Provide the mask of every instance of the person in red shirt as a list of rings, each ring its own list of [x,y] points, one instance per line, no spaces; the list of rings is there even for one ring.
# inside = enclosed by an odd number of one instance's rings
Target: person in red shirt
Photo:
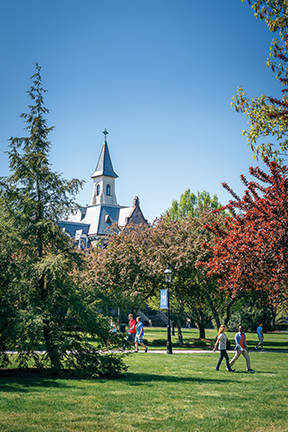
[[[136,327],[136,322],[134,318],[133,319],[133,314],[129,314],[128,316],[129,320],[129,327],[127,337],[126,339],[127,341],[128,342],[135,345]],[[123,347],[123,351],[125,350],[126,346],[124,343]]]

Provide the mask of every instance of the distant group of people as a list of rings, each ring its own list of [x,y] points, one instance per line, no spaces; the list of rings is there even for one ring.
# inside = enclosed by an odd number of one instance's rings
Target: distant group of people
[[[144,332],[144,327],[140,316],[136,316],[136,321],[133,317],[133,313],[128,315],[129,320],[128,327],[129,325],[126,341],[131,344],[135,345],[135,351],[133,352],[138,352],[139,348],[139,345],[143,346],[145,350],[145,354],[148,350],[148,347],[144,344],[143,340]],[[115,325],[114,321],[112,317],[109,322],[109,332],[111,335],[111,337],[115,336],[117,333],[116,323]],[[108,349],[112,338],[109,338],[107,344],[107,349]],[[126,344],[123,344],[122,351],[126,350]]]
[[[148,350],[148,347],[146,347],[143,341],[144,329],[143,323],[141,321],[141,317],[139,316],[136,317],[136,322],[132,315],[134,314],[129,314],[128,319],[129,317],[129,321],[128,326],[129,324],[128,332],[126,340],[128,342],[135,345],[135,351],[133,352],[138,352],[139,345],[143,346],[145,350],[145,354]],[[126,347],[124,343],[122,350],[124,351]]]
[[[236,372],[232,367],[242,353],[246,361],[246,371],[253,372],[255,371],[251,368],[249,352],[246,343],[246,336],[243,330],[243,326],[239,325],[238,331],[235,335],[235,354],[230,362],[227,351],[229,342],[225,332],[227,329],[225,325],[221,325],[219,328],[215,345],[213,349],[214,353],[218,347],[220,354],[215,370],[218,371],[223,360],[225,358],[226,368],[229,372]],[[145,353],[148,351],[148,347],[143,343],[144,327],[140,316],[137,316],[134,320],[133,314],[129,314],[128,317],[129,320],[126,342],[135,346],[134,352],[139,352],[139,345],[143,346]],[[256,351],[260,346],[263,352],[263,344],[263,323],[260,323],[256,330],[259,341],[255,348]],[[107,350],[110,344],[111,338],[117,335],[117,330],[116,325],[114,322],[112,317],[109,322],[110,327],[109,332],[112,336],[108,339],[107,346]],[[123,344],[122,351],[126,350],[126,344]],[[186,326],[188,325],[188,321],[186,321]]]
[[[213,351],[215,352],[218,346],[220,352],[220,356],[217,364],[215,370],[218,371],[222,361],[225,357],[226,365],[226,369],[231,372],[235,372],[235,369],[232,369],[233,364],[237,361],[241,354],[245,357],[246,363],[246,367],[247,371],[253,372],[255,371],[251,368],[249,352],[246,343],[246,336],[243,330],[243,326],[241,324],[238,329],[239,331],[235,335],[235,341],[236,345],[235,348],[236,353],[230,362],[227,352],[227,347],[228,339],[225,333],[227,329],[225,325],[221,325],[219,328],[217,337],[215,345]],[[255,348],[257,351],[260,345],[263,350],[263,323],[260,323],[257,329],[257,333],[259,341]]]

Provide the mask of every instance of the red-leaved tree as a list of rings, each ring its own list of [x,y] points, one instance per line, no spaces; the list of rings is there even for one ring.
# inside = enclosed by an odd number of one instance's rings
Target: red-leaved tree
[[[247,189],[241,200],[226,183],[222,184],[234,198],[225,208],[232,214],[224,221],[224,228],[217,225],[206,226],[217,235],[213,249],[213,257],[205,264],[209,268],[208,275],[221,275],[219,281],[220,287],[235,298],[241,291],[261,290],[268,293],[270,301],[275,307],[288,299],[288,292],[287,288],[288,282],[288,168],[284,166],[279,166],[276,162],[263,158],[269,170],[268,174],[259,168],[250,167],[250,174],[258,181],[248,181],[242,174],[241,179]]]

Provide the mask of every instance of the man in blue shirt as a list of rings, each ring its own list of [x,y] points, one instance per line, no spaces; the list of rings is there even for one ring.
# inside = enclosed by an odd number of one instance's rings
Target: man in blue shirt
[[[257,334],[258,336],[259,342],[256,346],[255,349],[258,350],[258,347],[261,346],[262,351],[264,351],[263,344],[263,338],[264,340],[263,331],[263,323],[260,323],[259,326],[258,325],[256,332],[257,330]]]
[[[243,333],[243,328],[241,324],[239,327],[239,331],[235,336],[235,341],[236,345],[235,348],[236,352],[234,356],[230,362],[230,368],[240,356],[242,354],[245,358],[247,371],[254,372],[250,365],[250,358],[248,350],[246,343],[246,336],[244,332]]]
[[[145,349],[145,354],[148,350],[148,349],[143,342],[143,337],[144,333],[143,324],[141,321],[141,320],[140,316],[137,316],[136,321],[136,328],[135,347],[135,352],[138,352],[138,346],[139,344],[143,346]]]

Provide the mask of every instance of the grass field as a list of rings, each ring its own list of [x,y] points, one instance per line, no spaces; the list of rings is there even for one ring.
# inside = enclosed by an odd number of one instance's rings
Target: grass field
[[[175,336],[172,336],[172,343],[174,348],[181,349],[212,349],[215,343],[215,339],[217,335],[216,331],[212,329],[206,329],[206,340],[198,340],[199,334],[198,330],[193,328],[194,329],[182,329],[184,344],[183,348],[178,343],[177,331],[175,329]],[[264,345],[266,350],[288,350],[288,332],[264,333]],[[167,339],[166,330],[163,328],[144,328],[145,334],[145,339],[150,347],[165,350]],[[246,333],[247,341],[247,346],[252,351],[258,342],[257,333]],[[234,350],[235,345],[234,338],[235,332],[225,332],[230,341]]]
[[[243,356],[235,363],[236,373],[227,372],[223,363],[219,372],[214,371],[219,354],[211,352],[165,355],[167,354],[147,354],[141,353],[128,355],[126,361],[129,366],[128,373],[116,380],[86,380],[64,379],[22,373],[0,374],[0,430],[12,432],[67,432],[104,431],[108,432],[137,431],[179,431],[208,432],[212,431],[271,432],[288,432],[288,373],[288,354],[270,351],[264,352],[250,352],[252,366],[256,373],[247,373]],[[271,344],[276,347],[287,347],[288,333],[271,334]],[[257,339],[248,334],[254,347]],[[145,333],[148,340],[152,335],[152,330]],[[270,335],[265,335],[265,339],[269,342]]]

